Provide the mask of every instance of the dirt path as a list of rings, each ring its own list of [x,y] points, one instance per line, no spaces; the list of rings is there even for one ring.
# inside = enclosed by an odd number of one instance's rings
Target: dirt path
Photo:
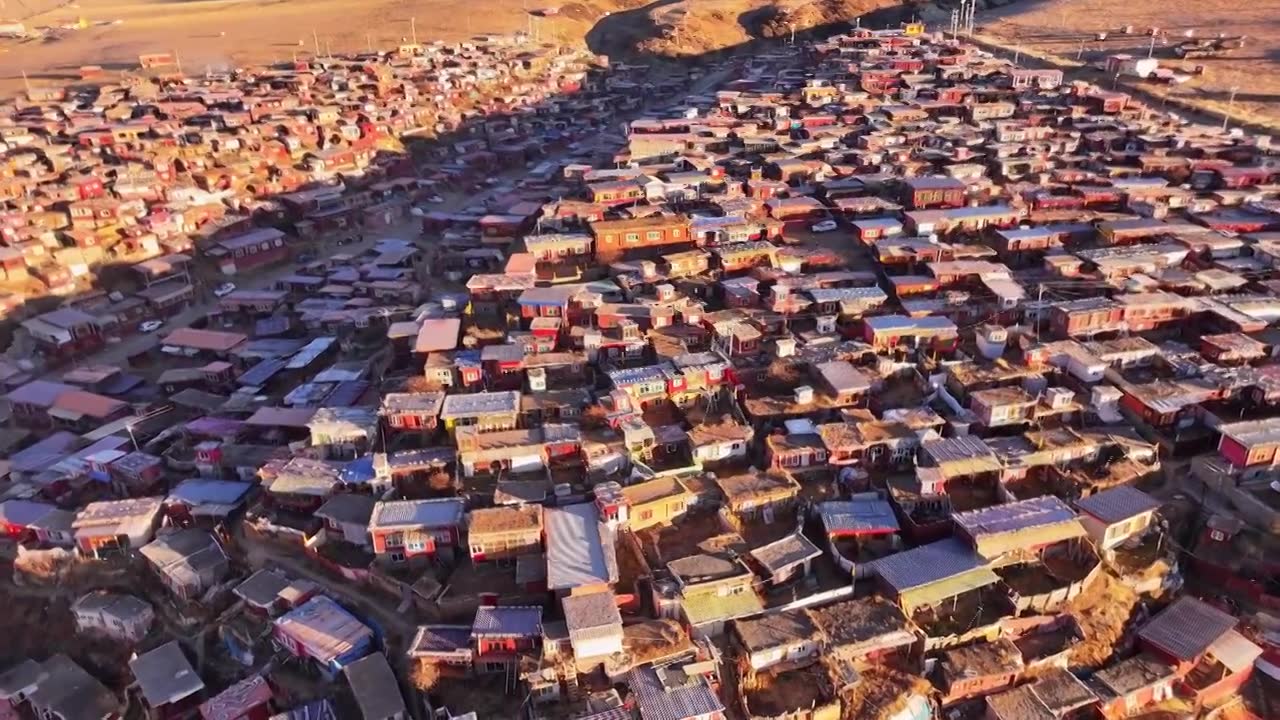
[[[376,620],[388,634],[389,646],[394,638],[396,645],[409,641],[416,632],[417,625],[398,611],[396,604],[383,595],[323,572],[307,561],[300,547],[283,547],[272,542],[247,538],[242,530],[237,530],[237,547],[243,552],[247,564],[255,570],[267,568],[279,568],[289,575],[314,581],[324,591],[350,603]]]

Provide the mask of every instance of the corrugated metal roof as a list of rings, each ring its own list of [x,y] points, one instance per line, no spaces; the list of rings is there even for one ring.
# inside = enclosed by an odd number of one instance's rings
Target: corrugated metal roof
[[[477,609],[472,628],[472,636],[511,636],[530,637],[540,635],[542,630],[542,608],[535,606],[483,606]]]
[[[1140,629],[1138,634],[1140,639],[1181,660],[1195,660],[1226,633],[1234,628],[1237,622],[1236,618],[1193,597],[1183,596]]]
[[[676,673],[684,677],[678,669],[664,668],[668,682],[664,682],[653,667],[646,666],[632,670],[628,677],[628,682],[637,697],[641,720],[686,720],[724,711],[724,706],[703,677],[686,678],[680,685],[675,682]]]
[[[954,521],[972,537],[976,538],[985,535],[1015,532],[1030,528],[1068,522],[1076,519],[1076,513],[1060,499],[1054,496],[1043,496],[1015,502],[997,505],[955,514]]]
[[[608,530],[601,524],[596,506],[592,502],[547,509],[545,517],[549,590],[569,589],[574,587],[615,581],[617,577],[616,556],[611,534],[607,539],[602,537]]]
[[[433,500],[407,500],[380,502],[375,506],[369,525],[370,529],[404,526],[439,527],[451,527],[461,524],[464,508],[463,500],[455,498]]]
[[[819,513],[828,534],[849,533],[856,534],[898,532],[900,528],[897,519],[889,502],[878,498],[855,498],[848,501],[830,501],[819,504]]]
[[[1160,501],[1141,491],[1129,486],[1117,486],[1076,501],[1076,508],[1108,524],[1118,522],[1158,508],[1162,505]]]
[[[942,581],[955,576],[985,567],[984,560],[969,547],[955,538],[949,538],[875,560],[871,564],[878,575],[889,585],[900,592]],[[995,583],[999,578],[989,571],[991,576],[990,581]]]

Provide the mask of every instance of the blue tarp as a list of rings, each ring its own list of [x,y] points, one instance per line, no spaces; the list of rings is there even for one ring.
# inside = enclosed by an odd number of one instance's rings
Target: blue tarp
[[[370,454],[356,459],[346,464],[340,472],[339,479],[346,484],[365,484],[371,482],[376,476],[373,466],[373,459]]]

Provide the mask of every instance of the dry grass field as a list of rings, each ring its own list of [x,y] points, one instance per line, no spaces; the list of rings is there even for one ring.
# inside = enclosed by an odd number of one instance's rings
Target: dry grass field
[[[1220,113],[1227,109],[1232,86],[1238,88],[1231,114],[1240,120],[1280,130],[1280,0],[1202,0],[1174,2],[1162,0],[1017,0],[1009,5],[979,14],[980,33],[1000,39],[1006,46],[1020,46],[1033,55],[1053,55],[1064,65],[1099,62],[1108,54],[1126,52],[1144,58],[1152,48],[1148,29],[1158,28],[1153,55],[1168,63],[1185,67],[1204,66],[1204,73],[1179,86],[1142,82],[1134,85],[1160,97],[1167,97]],[[1199,38],[1246,36],[1244,47],[1222,57],[1182,60],[1174,57],[1173,47],[1184,40],[1189,31]],[[1094,81],[1109,85],[1112,78],[1099,75]],[[1120,31],[1125,25],[1132,26],[1133,35],[1123,35]],[[1109,34],[1101,43],[1094,38],[1101,31]]]

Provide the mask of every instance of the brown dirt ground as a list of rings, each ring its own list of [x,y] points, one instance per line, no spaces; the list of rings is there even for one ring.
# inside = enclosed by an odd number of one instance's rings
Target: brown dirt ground
[[[624,626],[623,646],[631,655],[636,664],[659,661],[684,652],[692,648],[688,635],[677,622],[667,619],[644,620]]]
[[[1127,626],[1140,599],[1130,588],[1123,585],[1107,572],[1101,572],[1089,587],[1069,603],[1066,610],[1076,618],[1085,639],[1073,648],[1071,655],[1071,664],[1075,667],[1097,668],[1106,663],[1122,640]]]
[[[765,717],[774,717],[826,704],[831,701],[829,682],[821,665],[814,664],[807,667],[777,674],[766,673],[758,674],[752,687],[745,689],[746,705],[754,716]]]
[[[1205,74],[1180,87],[1141,82],[1135,86],[1158,95],[1192,102],[1200,107],[1217,112],[1226,110],[1231,86],[1239,87],[1232,114],[1243,120],[1280,129],[1280,0],[1200,0],[1196,2],[1159,2],[1155,0],[1133,0],[1121,3],[1110,0],[1045,0],[1041,2],[1017,2],[996,11],[979,14],[980,33],[1001,39],[1008,46],[1019,45],[1036,55],[1050,54],[1074,64],[1084,39],[1084,62],[1098,62],[1111,53],[1127,52],[1143,58],[1151,45],[1146,30],[1155,26],[1164,33],[1156,41],[1155,56],[1175,65],[1205,65]],[[1245,47],[1226,57],[1181,61],[1171,51],[1189,29],[1201,37],[1246,35]],[[1101,31],[1110,33],[1106,42],[1094,41],[1094,34]],[[1133,25],[1134,35],[1124,36],[1118,31],[1125,25]],[[1098,72],[1094,82],[1111,82]]]
[[[842,720],[876,720],[893,716],[904,708],[907,700],[914,694],[928,695],[934,689],[924,678],[896,671],[888,668],[876,666],[868,669],[861,674],[861,682],[841,693],[842,707]]]

